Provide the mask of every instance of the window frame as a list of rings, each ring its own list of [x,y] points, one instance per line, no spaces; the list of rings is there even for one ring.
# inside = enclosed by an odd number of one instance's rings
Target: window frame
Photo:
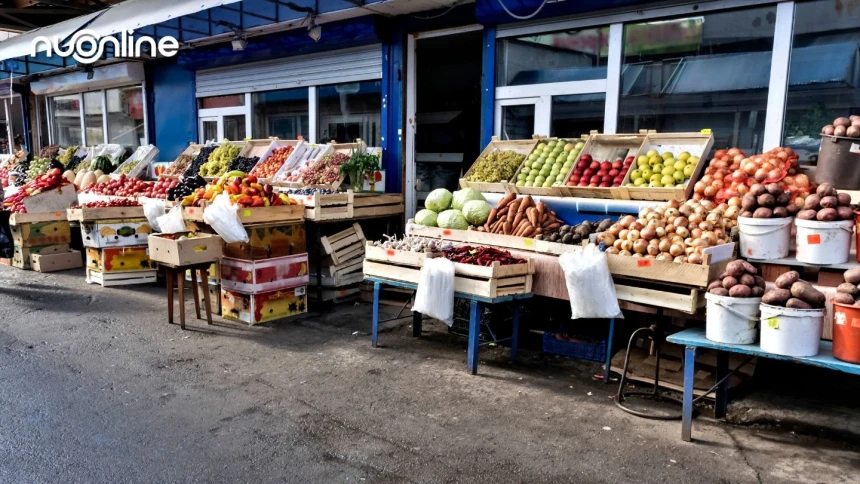
[[[150,132],[148,110],[147,92],[145,82],[137,83],[119,86],[107,87],[100,89],[90,89],[78,92],[64,93],[53,95],[43,95],[48,123],[48,135],[49,143],[54,144],[57,138],[55,118],[54,114],[52,110],[53,99],[57,97],[69,97],[73,96],[77,97],[80,108],[79,120],[81,125],[81,146],[91,146],[87,140],[86,127],[86,104],[84,98],[85,94],[94,93],[98,93],[101,97],[101,112],[102,120],[103,138],[107,143],[109,136],[108,107],[107,90],[130,88],[140,88],[141,92],[143,107],[144,135],[145,144],[150,144],[149,137]]]

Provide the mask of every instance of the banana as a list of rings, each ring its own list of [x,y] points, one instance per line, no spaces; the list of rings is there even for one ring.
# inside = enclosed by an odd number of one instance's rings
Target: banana
[[[108,237],[106,236],[116,235],[116,230],[110,227],[103,227],[99,232],[102,237]]]
[[[246,173],[240,170],[234,170],[225,174],[224,176],[227,180],[233,177],[237,177],[244,178],[246,175]]]

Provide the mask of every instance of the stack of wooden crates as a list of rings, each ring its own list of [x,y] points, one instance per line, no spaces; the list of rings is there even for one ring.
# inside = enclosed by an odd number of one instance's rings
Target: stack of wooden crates
[[[366,238],[359,224],[354,222],[351,227],[331,235],[321,237],[321,241],[323,256],[321,261],[312,261],[310,284],[315,287],[318,283],[318,278],[322,277],[322,300],[327,301],[338,301],[358,296],[360,291],[359,285],[363,279],[363,264],[365,252]],[[316,291],[311,291],[312,297],[316,298]]]
[[[82,239],[86,252],[86,282],[92,284],[98,284],[105,287],[154,283],[157,279],[157,265],[149,258],[148,247],[148,237],[153,230],[139,207],[130,207],[138,210],[128,210],[129,215],[117,218],[111,213],[124,207],[114,207],[106,209],[73,209],[69,211],[69,216],[80,221]]]
[[[14,248],[11,265],[20,269],[46,272],[81,267],[81,253],[70,249],[71,235],[70,223],[66,219],[65,212],[38,214],[12,214],[10,218],[10,226]]]

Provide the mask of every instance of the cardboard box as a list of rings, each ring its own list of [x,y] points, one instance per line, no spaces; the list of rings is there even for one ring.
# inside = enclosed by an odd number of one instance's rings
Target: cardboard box
[[[219,285],[215,284],[206,284],[207,290],[201,292],[198,286],[198,296],[202,316],[205,312],[205,298],[209,296],[210,304],[210,308],[213,315],[220,315],[221,311],[221,290]]]
[[[64,212],[71,206],[77,202],[77,194],[75,184],[71,184],[24,198],[22,202],[25,208],[27,213],[32,214],[46,212]]]
[[[12,226],[10,228],[15,245],[22,247],[31,247],[64,244],[69,244],[71,241],[71,231],[69,222],[64,220],[55,221],[26,223]]]
[[[21,247],[16,244],[15,243],[11,265],[20,269],[29,270],[31,269],[31,256],[35,254],[61,253],[71,250],[68,244],[51,245],[35,247]]]
[[[65,252],[45,253],[30,254],[30,264],[33,270],[39,272],[52,272],[83,267],[81,255],[79,251],[71,249]]]
[[[193,237],[179,240],[181,237],[191,233],[163,234],[155,234],[148,238],[150,256],[156,261],[173,266],[183,266],[217,261],[222,255],[223,242],[220,236],[196,232]]]
[[[225,319],[238,321],[247,323],[251,325],[259,324],[307,312],[307,303],[306,286],[253,295],[248,295],[221,289],[221,314]]]
[[[226,244],[224,248],[224,256],[237,259],[256,260],[306,253],[306,240],[304,224],[268,224],[264,225],[254,225],[245,227],[249,237],[249,243],[236,243]]]
[[[220,263],[219,261],[214,261],[209,267],[207,271],[208,279],[208,283],[211,285],[220,285],[221,278]],[[191,280],[191,270],[187,269],[185,275],[186,282]]]
[[[86,248],[87,256],[87,268],[105,273],[114,272],[150,271],[156,268],[157,264],[151,260],[148,254],[148,247],[144,246],[139,246],[135,247],[103,248],[102,249],[90,248]]]
[[[296,255],[253,261],[229,258],[225,257],[221,262],[221,270],[222,274],[221,283],[223,288],[232,291],[247,294],[255,294],[308,285],[309,281],[308,268],[308,257],[306,253]]]
[[[147,245],[149,233],[153,232],[147,218],[124,220],[104,220],[89,222],[81,222],[81,228],[82,238],[84,246],[97,248],[110,247],[119,247],[141,245]]]

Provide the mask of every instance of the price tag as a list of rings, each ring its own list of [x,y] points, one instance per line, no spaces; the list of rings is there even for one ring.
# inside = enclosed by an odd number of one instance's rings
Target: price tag
[[[712,132],[710,128],[705,128],[700,131],[701,134],[711,134]]]
[[[451,230],[445,229],[442,232],[443,236],[451,236],[452,234]]]
[[[856,154],[860,154],[860,144],[854,143],[852,143],[849,149],[849,152]]]
[[[779,322],[778,318],[770,318],[766,320],[767,326],[771,329],[778,329],[779,327]]]
[[[307,196],[306,199],[308,201],[313,201],[313,197],[311,196]]]
[[[196,252],[203,252],[207,250],[207,246],[205,245],[197,245],[193,247],[193,251]]]
[[[193,215],[196,213],[196,209],[194,208],[187,208],[188,214]]]
[[[530,238],[525,238],[523,242],[524,246],[529,248],[533,246],[534,244],[534,240]]]
[[[642,268],[652,267],[651,266],[651,259],[645,259],[639,258],[641,259],[637,259],[637,267]]]
[[[246,217],[250,217],[251,215],[251,209],[244,209],[243,212],[243,216]]]
[[[819,234],[811,234],[807,235],[807,243],[810,245],[817,245],[821,243],[821,235]]]
[[[396,252],[395,250],[391,249],[387,249],[386,251],[386,255],[391,256],[395,256]]]
[[[55,217],[59,218],[63,215],[62,214],[61,212],[55,212]]]

